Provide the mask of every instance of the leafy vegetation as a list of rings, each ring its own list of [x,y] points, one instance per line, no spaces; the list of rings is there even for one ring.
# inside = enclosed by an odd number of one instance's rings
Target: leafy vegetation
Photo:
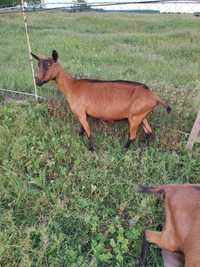
[[[148,145],[141,130],[135,144],[125,154],[122,147],[126,141],[128,131],[127,122],[109,124],[91,119],[90,123],[94,134],[97,150],[94,154],[89,152],[85,145],[86,139],[78,136],[79,123],[64,103],[50,115],[46,103],[8,101],[6,97],[1,97],[0,115],[0,266],[39,266],[102,267],[133,266],[139,256],[142,233],[145,228],[154,229],[163,221],[163,212],[161,204],[154,196],[137,194],[137,184],[155,185],[165,183],[199,183],[200,151],[198,144],[192,154],[185,151],[185,145],[196,114],[196,109],[199,105],[197,98],[199,85],[199,57],[200,23],[198,19],[191,16],[114,14],[72,14],[59,12],[55,13],[30,14],[28,20],[33,49],[35,53],[48,54],[55,47],[60,54],[60,60],[69,71],[80,76],[107,79],[126,79],[142,81],[149,85],[172,106],[172,113],[168,115],[162,108],[157,108],[149,117],[156,136]],[[2,15],[0,19],[1,48],[0,85],[4,88],[32,91],[31,75],[28,67],[28,59],[22,19],[19,15]],[[148,258],[148,267],[162,267],[159,249],[152,246]],[[54,95],[54,87],[53,83],[40,88],[39,93],[45,95]],[[60,110],[64,112],[64,116],[60,116]]]

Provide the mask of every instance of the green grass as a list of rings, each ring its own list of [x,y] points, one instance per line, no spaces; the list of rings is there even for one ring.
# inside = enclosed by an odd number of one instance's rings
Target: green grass
[[[60,60],[68,71],[78,76],[107,79],[126,79],[142,81],[149,85],[172,106],[172,113],[168,115],[162,108],[157,108],[149,117],[156,136],[147,147],[141,130],[136,142],[125,154],[122,148],[127,139],[128,129],[126,122],[108,124],[100,121],[90,120],[92,130],[97,148],[96,153],[90,153],[85,147],[86,139],[78,136],[79,123],[67,108],[64,117],[51,116],[48,112],[46,103],[38,104],[31,102],[20,105],[14,101],[8,102],[2,97],[0,108],[0,266],[13,266],[89,267],[133,267],[139,254],[142,233],[145,228],[154,229],[164,220],[161,205],[155,197],[138,194],[136,190],[138,184],[155,185],[165,183],[199,183],[200,150],[197,144],[193,153],[188,153],[185,149],[187,138],[182,132],[190,132],[199,103],[200,71],[199,47],[200,35],[200,20],[194,16],[114,14],[98,14],[92,13],[71,14],[59,12],[55,13],[28,14],[30,36],[34,53],[49,54],[52,49],[56,48],[60,55]],[[25,39],[22,16],[17,15],[0,15],[0,36],[1,42],[0,63],[0,87],[11,89],[31,91],[32,85]],[[148,267],[162,267],[161,259],[158,248],[152,246],[148,259]],[[43,86],[39,91],[41,95],[54,94],[54,83]]]
[[[199,44],[200,34],[199,30],[200,26],[200,22],[198,18],[190,15],[176,16],[178,15],[145,15],[123,14],[111,14],[79,13],[73,14],[62,12],[58,13],[52,13],[28,14],[28,21],[30,37],[33,51],[40,54],[49,55],[52,49],[56,48],[60,55],[60,60],[64,65],[67,70],[75,75],[79,75],[108,79],[114,79],[118,78],[136,80],[142,81],[156,89],[162,89],[163,87],[172,88],[174,87],[190,89],[199,87],[199,76],[200,68],[199,59],[200,49]],[[1,62],[0,71],[0,86],[4,88],[31,91],[32,87],[31,73],[28,61],[28,55],[22,15],[16,15],[1,15],[0,20],[0,27],[1,49],[0,58]],[[40,89],[41,93],[45,89]]]

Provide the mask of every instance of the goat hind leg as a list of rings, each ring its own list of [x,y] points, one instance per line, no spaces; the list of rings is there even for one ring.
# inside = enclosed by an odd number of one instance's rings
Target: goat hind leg
[[[125,149],[128,149],[132,141],[133,142],[136,138],[138,128],[142,121],[144,116],[132,116],[128,118],[129,124],[130,135],[129,139],[125,145]]]
[[[84,129],[87,135],[88,139],[88,148],[90,151],[94,151],[95,149],[95,147],[91,139],[91,131],[87,120],[87,116],[85,113],[80,116],[78,116],[78,117],[83,129]]]
[[[152,140],[154,138],[154,134],[152,129],[150,125],[149,124],[149,123],[146,118],[142,121],[142,126],[145,134],[142,138],[142,141],[148,145],[149,145],[151,139]]]
[[[142,124],[145,134],[149,136],[153,134],[152,128],[151,127],[149,123],[146,118],[142,121]]]

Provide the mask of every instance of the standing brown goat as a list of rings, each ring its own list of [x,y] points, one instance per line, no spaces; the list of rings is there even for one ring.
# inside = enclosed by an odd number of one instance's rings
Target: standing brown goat
[[[87,119],[87,115],[108,121],[127,119],[129,123],[130,137],[125,146],[127,149],[132,141],[135,140],[138,128],[141,123],[143,123],[143,127],[146,134],[151,134],[152,130],[146,118],[149,113],[159,104],[160,104],[166,108],[167,112],[170,112],[170,108],[161,98],[157,96],[145,85],[139,82],[125,81],[108,81],[85,79],[76,79],[64,71],[63,67],[57,62],[58,58],[58,54],[54,49],[52,52],[52,57],[48,58],[41,58],[33,54],[32,55],[38,62],[38,73],[35,79],[38,86],[41,86],[51,80],[55,80],[59,90],[63,93],[67,100],[72,111],[78,118],[82,126],[81,135],[85,130],[89,141],[89,149],[92,150],[94,149],[91,139],[91,131]]]
[[[146,230],[144,236],[143,249],[138,266],[143,266],[145,261],[147,245],[146,241],[158,245],[162,250],[162,254],[164,259],[165,267],[178,267],[182,263],[182,259],[185,258],[185,267],[200,267],[200,185],[191,184],[179,185],[163,185],[156,187],[140,187],[140,192],[150,192],[159,193],[163,195],[165,203],[165,226],[161,232]]]

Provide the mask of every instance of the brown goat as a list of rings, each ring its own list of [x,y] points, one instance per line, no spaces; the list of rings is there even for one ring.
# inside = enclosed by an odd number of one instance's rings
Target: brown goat
[[[160,193],[164,197],[165,207],[165,226],[161,232],[146,230],[144,236],[145,241],[158,245],[163,250],[162,253],[166,267],[178,267],[182,262],[182,258],[184,258],[186,267],[200,267],[200,185],[191,184],[179,185],[173,184],[175,185],[163,185],[156,187],[141,187],[140,192],[151,192]],[[143,249],[138,267],[144,265],[146,254],[147,245],[144,241],[143,245]]]
[[[143,123],[143,127],[146,134],[151,134],[152,130],[146,118],[149,113],[159,104],[160,104],[166,108],[167,112],[170,112],[171,108],[159,97],[154,94],[147,86],[139,82],[125,81],[108,81],[85,79],[76,79],[64,71],[63,67],[57,62],[58,58],[58,54],[54,49],[52,52],[52,57],[48,58],[41,58],[33,54],[32,55],[38,62],[38,72],[36,78],[36,85],[41,86],[51,80],[55,80],[59,90],[63,93],[67,100],[72,111],[78,118],[82,127],[80,134],[81,134],[85,131],[89,140],[89,149],[93,150],[94,148],[91,142],[91,131],[87,119],[87,115],[92,116],[92,117],[109,121],[128,119],[130,132],[130,137],[125,146],[127,149],[132,141],[135,140],[138,128],[141,123]]]

